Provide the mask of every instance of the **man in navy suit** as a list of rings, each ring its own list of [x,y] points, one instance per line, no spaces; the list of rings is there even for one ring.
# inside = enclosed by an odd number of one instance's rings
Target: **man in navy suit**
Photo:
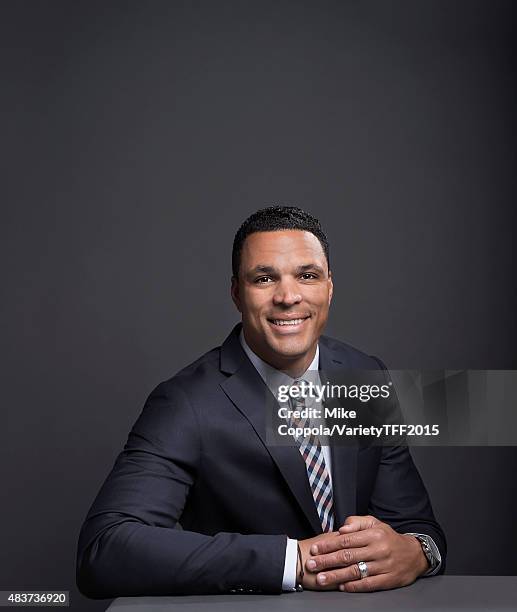
[[[310,374],[318,375],[333,368],[375,370],[387,376],[380,361],[323,334],[333,293],[327,239],[316,219],[298,208],[276,206],[257,211],[243,223],[235,237],[232,256],[232,298],[243,318],[220,347],[212,350],[153,390],[85,520],[78,545],[77,578],[80,590],[89,597],[214,593],[278,593],[305,588],[356,592],[388,589],[410,584],[420,576],[444,572],[446,548],[445,537],[433,514],[428,495],[405,445],[324,445],[315,437],[287,445],[267,444],[265,398],[276,396],[274,382],[281,380],[299,389]]]

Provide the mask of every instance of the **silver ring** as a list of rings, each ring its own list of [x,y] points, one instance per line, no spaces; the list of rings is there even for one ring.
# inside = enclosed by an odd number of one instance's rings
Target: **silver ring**
[[[368,575],[368,569],[367,564],[363,561],[361,561],[357,563],[357,567],[358,567],[360,573],[361,579],[366,578]]]

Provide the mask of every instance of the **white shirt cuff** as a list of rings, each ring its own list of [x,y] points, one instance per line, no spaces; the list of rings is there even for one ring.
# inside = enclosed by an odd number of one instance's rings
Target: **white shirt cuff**
[[[287,539],[286,552],[282,584],[282,591],[296,591],[296,574],[298,558],[298,554],[297,549],[298,545],[298,541],[293,539]]]

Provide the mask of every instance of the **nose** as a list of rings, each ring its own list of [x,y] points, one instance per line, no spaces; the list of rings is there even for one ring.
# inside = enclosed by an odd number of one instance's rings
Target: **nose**
[[[273,296],[273,301],[275,305],[283,305],[288,307],[301,302],[302,301],[302,297],[299,291],[299,287],[294,279],[286,279],[279,282],[276,287],[276,290]]]

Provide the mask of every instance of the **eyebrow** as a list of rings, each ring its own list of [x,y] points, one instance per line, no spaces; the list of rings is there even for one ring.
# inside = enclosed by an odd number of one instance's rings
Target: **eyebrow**
[[[318,265],[313,263],[311,264],[306,264],[298,267],[297,270],[298,273],[301,273],[309,271],[316,271],[323,275],[325,274],[325,271]]]
[[[250,270],[247,276],[251,277],[257,274],[273,275],[278,274],[278,269],[273,266],[260,264]],[[324,270],[318,265],[314,263],[299,265],[295,270],[296,274],[301,274],[305,272],[312,271],[318,272],[323,275],[325,274]]]

